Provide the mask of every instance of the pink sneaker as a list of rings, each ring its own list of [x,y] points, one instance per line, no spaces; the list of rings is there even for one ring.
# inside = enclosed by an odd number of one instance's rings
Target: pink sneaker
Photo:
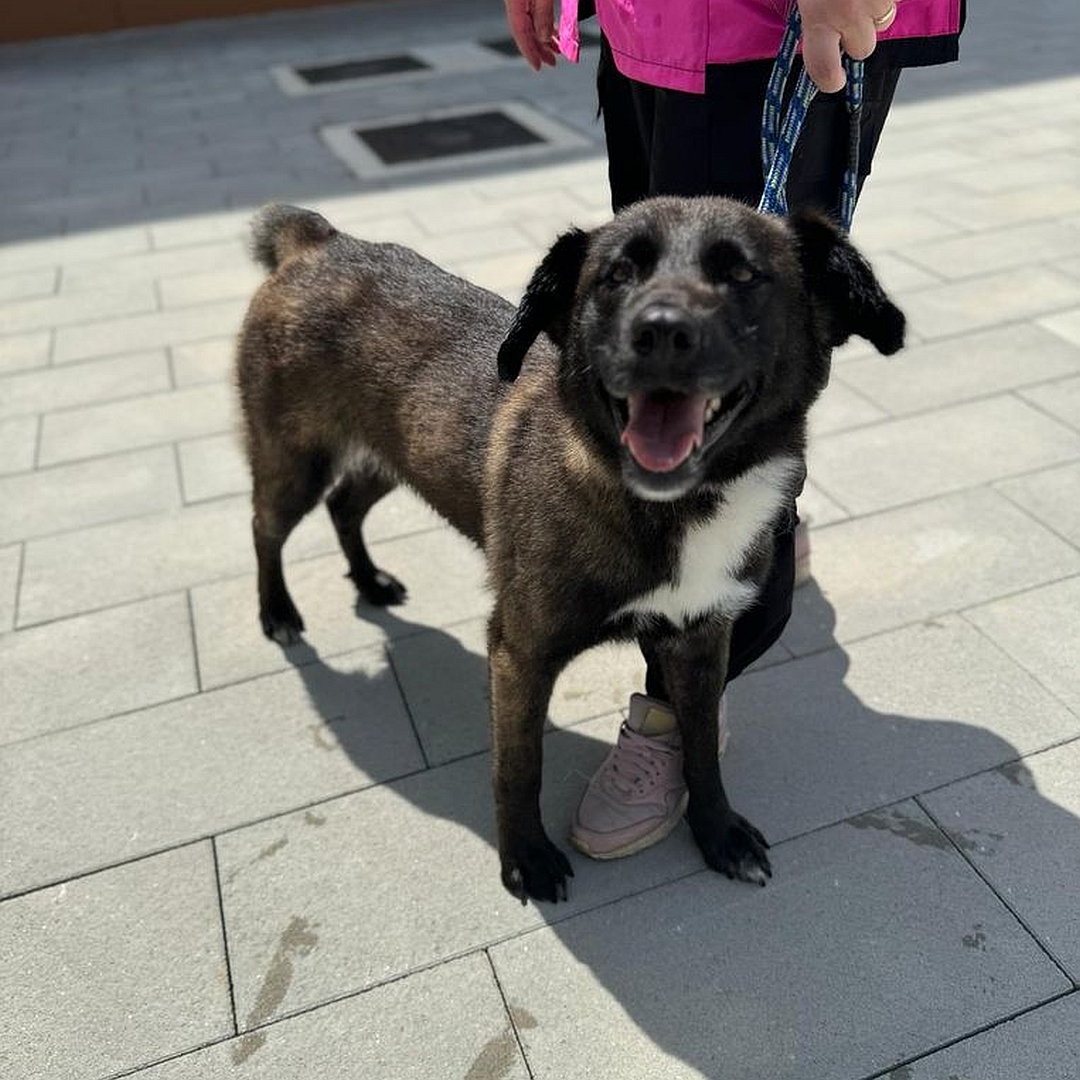
[[[682,771],[683,761],[681,739],[671,708],[666,703],[642,694],[631,696],[629,718],[621,726],[616,743],[590,781],[577,810],[569,832],[570,843],[580,852],[598,860],[613,859],[633,854],[662,840],[676,825],[687,807],[688,795]],[[720,749],[722,753],[727,741],[726,709],[721,698],[720,715]]]

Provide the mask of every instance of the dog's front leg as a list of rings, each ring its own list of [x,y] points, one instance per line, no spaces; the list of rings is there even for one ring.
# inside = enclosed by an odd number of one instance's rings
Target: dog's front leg
[[[725,681],[731,626],[711,619],[680,632],[642,638],[641,645],[649,664],[658,664],[670,702],[676,714],[683,745],[685,777],[690,795],[686,818],[708,865],[732,878],[764,885],[771,874],[767,841],[758,830],[730,807],[721,779],[718,742],[718,709]]]
[[[501,875],[504,886],[525,904],[527,896],[540,900],[556,901],[567,897],[567,878],[574,874],[564,854],[548,839],[542,824],[539,802],[542,773],[543,729],[557,667],[540,649],[510,632],[497,609],[489,626],[489,654],[493,776]]]

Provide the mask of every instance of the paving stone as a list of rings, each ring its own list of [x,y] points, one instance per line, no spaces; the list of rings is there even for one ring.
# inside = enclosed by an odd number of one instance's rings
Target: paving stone
[[[148,227],[153,249],[159,251],[172,248],[246,238],[249,232],[252,211],[246,210],[232,211],[178,218],[174,220],[157,220]]]
[[[734,804],[774,843],[1008,761],[1080,734],[1080,720],[1002,651],[957,616],[947,616],[739,677],[728,689],[731,742],[724,760],[724,783]],[[823,622],[833,616],[819,595],[817,605]]]
[[[1076,919],[1075,884],[1080,873],[1080,739],[923,796],[923,804],[1042,945],[1076,982],[1080,976],[1080,922]]]
[[[1080,346],[1080,307],[1075,309],[1049,316],[1039,320],[1039,324],[1055,334],[1076,345]]]
[[[799,496],[797,506],[799,515],[813,527],[821,527],[847,518],[851,515],[841,506],[822,492],[809,478],[804,484],[803,492]]]
[[[934,1080],[983,1076],[1022,1077],[1026,1080],[1058,1080],[1080,1073],[1080,995],[1073,995],[1044,1005],[1015,1019],[978,1034],[894,1071],[888,1080]]]
[[[107,521],[134,517],[177,507],[181,502],[172,450],[166,447],[69,466],[62,466],[0,479],[0,500],[10,508],[0,525],[0,542],[58,533]]]
[[[120,228],[98,230],[66,236],[51,237],[4,244],[4,267],[10,271],[62,265],[79,262],[96,260],[148,250],[149,237],[146,229],[140,226],[129,226]]]
[[[44,1076],[92,1080],[225,1037],[232,1031],[228,973],[223,949],[212,850],[205,842],[8,901],[0,907],[0,932],[5,942],[5,972],[0,977],[5,1004],[5,1033],[18,1032],[18,1040],[1,1046],[8,1080],[37,1080]]]
[[[1034,387],[1022,392],[1021,396],[1035,404],[1047,412],[1080,431],[1080,375]]]
[[[512,303],[517,303],[543,255],[542,251],[531,248],[523,251],[513,252],[484,258],[470,259],[448,265],[447,269],[473,283],[500,295]]]
[[[65,367],[53,367],[9,374],[0,378],[0,417],[8,417],[68,408],[163,390],[168,388],[168,372],[165,354],[159,350],[119,356]]]
[[[995,489],[1021,506],[1040,521],[1080,548],[1080,503],[1069,494],[1080,490],[1080,464],[1070,464],[1032,474],[995,485]]]
[[[1003,498],[987,490],[973,490],[829,526],[814,532],[813,572],[815,584],[795,592],[792,618],[782,640],[797,655],[985,602],[1080,571],[1080,554]],[[821,620],[821,594],[836,616]]]
[[[18,587],[23,553],[21,544],[0,548],[0,632],[8,631],[14,626]]]
[[[1080,245],[1080,231],[1057,222],[1045,222],[995,229],[941,241],[930,241],[901,248],[900,253],[912,263],[942,277],[953,279],[963,278],[1040,263],[1074,254]],[[1046,164],[1041,157],[1025,163],[1042,169]],[[987,175],[1000,175],[1000,168],[984,170]],[[1074,158],[1073,169],[1077,169]]]
[[[490,748],[485,620],[471,620],[440,630],[428,631],[392,640],[387,649],[428,763],[439,764]],[[576,659],[558,678],[549,709],[549,718],[555,725],[566,726],[626,708],[630,694],[644,689],[644,661],[635,645],[608,645],[589,651]]]
[[[177,386],[181,388],[188,386],[229,380],[232,376],[235,339],[230,337],[173,346],[171,350],[173,370]]]
[[[126,282],[117,287],[98,288],[70,295],[46,295],[0,305],[0,333],[7,334],[86,322],[115,315],[126,315],[152,311],[158,306],[152,286],[146,282]]]
[[[25,270],[16,274],[5,274],[0,277],[0,302],[10,302],[48,295],[54,292],[58,275],[55,267],[43,267],[35,270]]]
[[[1012,396],[1000,396],[817,438],[811,446],[808,465],[818,485],[854,513],[868,513],[1080,457],[1080,435]]]
[[[357,1076],[394,1077],[403,1080],[444,1080],[449,1076],[511,1080],[526,1080],[529,1076],[488,961],[481,955],[472,955],[235,1039],[144,1071],[145,1080],[214,1080],[243,1066],[243,1075],[254,1080],[276,1080],[288,1076],[302,1076],[309,1080],[339,1080],[345,1068]],[[284,978],[310,955],[318,958],[318,929],[299,916],[286,930],[276,962]],[[532,1020],[527,1013],[513,1009],[517,1027],[527,1027]]]
[[[43,419],[39,459],[40,464],[49,464],[106,454],[208,434],[233,430],[236,423],[235,391],[228,384],[209,384],[50,414]]]
[[[575,855],[564,840],[570,817],[590,774],[611,746],[619,716],[553,732],[545,738],[544,808],[548,832],[569,857],[575,871],[568,904],[523,906],[501,886],[496,853],[489,757],[482,754],[222,836],[218,842],[225,914],[238,1016],[248,1018],[264,998],[265,979],[283,932],[297,914],[318,930],[319,963],[298,963],[285,993],[260,1014],[265,1019],[283,1015],[482,946],[684,874],[700,866],[700,858],[683,824],[663,843],[620,863],[600,863]]]
[[[886,417],[884,412],[838,379],[833,379],[811,409],[809,416],[809,433],[811,441],[815,441],[820,437],[831,433],[872,423]]]
[[[1069,984],[915,806],[908,802],[773,849],[774,879],[764,891],[704,873],[491,948],[496,973],[506,998],[535,1018],[536,1026],[520,1033],[534,1075],[588,1075],[596,1060],[604,1060],[606,1074],[625,1078],[722,1076],[727,1080],[803,1080],[808,1076],[867,1076],[1063,991]],[[977,931],[985,935],[985,949],[967,947],[964,940]],[[627,927],[637,927],[633,948],[626,948]]]
[[[909,347],[897,357],[853,359],[834,375],[888,412],[898,415],[944,406],[1072,374],[1080,368],[1080,341],[1074,345],[1037,326],[1022,323]]]
[[[222,242],[199,244],[159,251],[151,251],[92,262],[79,263],[63,267],[60,283],[60,294],[99,287],[104,275],[111,281],[158,279],[205,270],[247,266],[252,262],[243,244],[237,239]]]
[[[929,272],[916,265],[906,257],[888,252],[879,252],[872,260],[873,269],[879,281],[889,294],[930,286],[940,282],[941,275],[934,272],[932,266]]]
[[[871,253],[876,258],[879,253],[893,250],[904,244],[912,244],[954,236],[960,231],[957,226],[928,211],[913,215],[909,208],[902,211],[896,209],[871,212],[862,204],[870,195],[870,191],[881,191],[873,184],[869,184],[861,202],[861,207],[852,230],[852,239],[859,251]]]
[[[227,269],[214,269],[203,272],[166,277],[159,283],[164,308],[181,307],[235,297],[241,297],[248,301],[265,276],[265,272],[248,261],[248,265]]]
[[[51,331],[39,331],[32,333],[0,337],[0,375],[31,368],[35,368],[47,364],[51,347],[52,335]]]
[[[0,636],[0,656],[5,669],[5,717],[0,742],[16,741],[151,705],[199,691],[187,601],[183,594],[175,594]]]
[[[975,193],[966,198],[950,200],[947,205],[943,204],[936,211],[939,216],[953,222],[957,227],[971,231],[1008,227],[1020,223],[1052,219],[1080,212],[1080,189],[1074,184],[1052,183],[1037,183],[1024,188],[991,194]]]
[[[913,328],[928,338],[960,333],[1035,316],[1076,305],[1080,297],[1080,283],[1047,267],[1033,266],[1019,276],[1012,269],[905,294],[901,299],[901,304]]]
[[[1075,616],[1080,607],[1080,576],[1071,578],[990,603],[966,613],[966,617],[1073,709],[1080,711],[1080,666],[1075,661],[1080,652],[1080,624]]]
[[[0,784],[6,808],[0,827],[0,893],[19,891],[119,863],[413,771],[424,765],[392,674],[381,652],[369,650],[334,660],[333,666],[318,664],[0,748]]]
[[[249,492],[251,485],[250,474],[243,451],[239,432],[226,433],[182,441],[178,446],[179,458],[185,502],[192,503],[223,496]]]
[[[0,475],[31,469],[34,463],[38,422],[36,417],[29,416],[0,422]],[[4,523],[0,523],[1,530]]]
[[[244,572],[253,565],[249,499],[243,498],[221,500],[172,512],[84,529],[79,532],[29,541],[20,604],[20,622],[23,626],[154,596]],[[295,558],[309,557],[337,546],[332,529],[323,514],[308,516],[290,540],[289,554]]]
[[[104,319],[79,327],[62,327],[56,333],[55,359],[58,364],[116,353],[187,343],[234,333],[239,329],[246,304],[239,298],[215,303],[195,305],[179,310],[164,311],[115,319]]]
[[[259,624],[255,573],[194,589],[192,595],[197,645],[204,685],[215,686],[283,668],[293,662],[292,657],[317,654],[324,657],[373,643],[417,633],[432,626],[444,626],[485,614],[490,600],[483,589],[484,565],[482,557],[468,542],[449,529],[440,529],[375,543],[376,532],[369,531],[372,559],[406,584],[410,596],[405,606],[382,609],[358,604],[355,586],[344,575],[347,566],[339,553],[291,564],[286,571],[289,589],[306,625],[304,643],[284,650],[264,638]],[[251,553],[248,566],[255,564]]]

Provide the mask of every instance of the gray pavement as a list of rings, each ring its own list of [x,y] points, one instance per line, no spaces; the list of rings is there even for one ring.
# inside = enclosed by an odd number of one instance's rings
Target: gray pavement
[[[401,0],[0,48],[0,1074],[7,1080],[407,1077],[788,1080],[1070,1080],[1080,1074],[1080,174],[1080,11],[1072,1],[977,3],[959,66],[907,73],[854,233],[911,319],[910,348],[885,361],[857,342],[837,354],[832,383],[814,413],[806,510],[813,517],[814,572],[781,643],[731,688],[733,735],[724,772],[734,801],[774,842],[775,881],[758,891],[706,872],[684,824],[657,848],[613,865],[573,859],[570,903],[521,907],[499,886],[488,778],[483,631],[487,602],[480,556],[409,495],[395,493],[371,514],[375,558],[410,585],[407,607],[356,614],[328,519],[313,514],[289,541],[290,583],[310,630],[304,644],[283,652],[258,633],[247,494],[229,375],[232,338],[257,277],[242,244],[251,209],[270,197],[313,204],[359,235],[404,242],[512,300],[557,230],[606,218],[605,170],[591,87],[595,58],[536,77],[519,62],[476,59],[475,42],[505,36],[499,4],[471,0]],[[525,102],[578,134],[581,144],[532,160],[362,181],[317,137],[321,127],[503,100]],[[608,648],[582,658],[559,681],[546,742],[545,820],[562,838],[585,779],[603,756],[643,670],[632,648]],[[301,95],[285,94],[270,68],[431,47],[457,57],[453,70]]]

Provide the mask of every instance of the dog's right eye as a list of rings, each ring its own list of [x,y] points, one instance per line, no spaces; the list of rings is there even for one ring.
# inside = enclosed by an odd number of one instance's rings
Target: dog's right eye
[[[620,286],[628,283],[633,280],[636,274],[636,267],[632,260],[627,257],[622,257],[615,260],[605,276],[605,282],[612,286]]]

